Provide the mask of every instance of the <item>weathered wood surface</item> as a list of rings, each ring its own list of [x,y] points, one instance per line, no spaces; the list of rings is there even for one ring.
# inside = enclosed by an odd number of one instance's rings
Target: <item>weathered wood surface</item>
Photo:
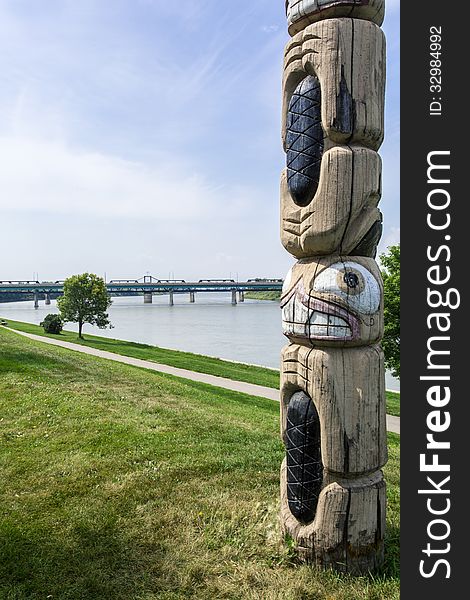
[[[308,346],[323,347],[352,347],[374,344],[380,340],[383,334],[383,286],[380,270],[372,258],[331,255],[330,256],[301,260],[292,267],[284,282],[281,301],[283,333],[292,341]]]
[[[373,23],[356,19],[328,19],[308,26],[288,42],[285,52],[283,91],[283,113],[282,136],[285,144],[287,128],[287,117],[290,100],[299,83],[309,74],[314,74],[320,80],[322,101],[321,105],[322,124],[325,134],[325,149],[334,144],[360,144],[377,151],[383,141],[384,123],[385,64],[385,44],[384,35],[380,28]]]
[[[286,461],[281,466],[280,486],[281,490],[281,526],[284,534],[288,534],[296,541],[299,556],[308,562],[324,567],[355,574],[366,573],[380,567],[383,561],[386,501],[386,491],[382,472],[378,471],[358,479],[346,479],[327,472],[324,481],[324,486],[319,497],[315,519],[307,525],[300,523],[290,512],[287,496]]]
[[[282,350],[281,373],[281,434],[284,440],[287,423],[287,412],[291,396],[298,391],[304,391],[314,402],[320,421],[321,449],[322,461],[325,468],[345,476],[356,476],[372,472],[384,466],[387,460],[385,386],[383,355],[380,346],[376,345],[348,349],[312,348],[297,344],[290,344]]]
[[[309,24],[321,20],[336,17],[349,17],[369,20],[379,25],[383,23],[385,8],[385,0],[286,0],[286,9],[289,32],[292,36]]]
[[[324,470],[319,494],[302,496],[303,511],[300,517],[292,510],[293,500],[289,481],[292,477],[289,468],[289,453],[281,468],[281,526],[296,542],[299,554],[306,560],[322,566],[357,573],[375,569],[383,560],[386,498],[382,470],[387,460],[383,355],[378,345],[352,349],[310,348],[303,345],[291,344],[282,350],[281,383],[281,434],[285,442],[290,433],[289,417],[293,399],[301,392],[314,403],[321,430],[313,432],[319,437],[321,462]],[[304,515],[311,516],[310,522],[305,522]]]
[[[381,195],[381,158],[376,152],[362,146],[351,146],[339,145],[331,148],[324,153],[321,161],[319,182],[315,194],[306,206],[299,206],[293,199],[287,180],[287,170],[283,171],[281,178],[281,240],[286,250],[297,258],[302,258],[335,253],[350,255],[377,223],[381,224],[382,218],[378,205]],[[381,230],[380,226],[371,243],[364,247],[363,251],[366,255],[374,257]]]
[[[383,353],[379,345],[383,332],[383,291],[381,275],[374,258],[382,230],[382,220],[378,205],[381,194],[381,161],[377,153],[384,136],[385,40],[379,27],[384,17],[384,0],[286,0],[290,34],[294,36],[285,48],[282,136],[288,164],[281,177],[281,237],[284,247],[299,260],[286,277],[281,300],[283,331],[291,343],[282,350],[281,387],[281,434],[286,447],[286,458],[281,469],[281,526],[295,541],[299,556],[316,564],[352,573],[363,573],[380,566],[383,560],[386,494],[382,471],[387,459],[384,370]]]

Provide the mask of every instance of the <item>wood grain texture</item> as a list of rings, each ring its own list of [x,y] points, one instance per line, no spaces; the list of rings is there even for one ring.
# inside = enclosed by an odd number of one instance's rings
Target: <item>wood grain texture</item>
[[[384,17],[384,0],[286,0],[289,31],[293,37],[285,48],[282,134],[287,166],[281,176],[281,239],[285,249],[298,259],[285,279],[281,300],[283,332],[290,342],[282,351],[281,372],[281,434],[288,456],[281,467],[281,527],[294,540],[298,555],[310,563],[354,574],[365,573],[380,567],[383,561],[386,495],[382,469],[387,460],[384,358],[379,343],[383,334],[383,286],[379,268],[373,260],[382,231],[382,217],[378,207],[381,194],[381,160],[377,153],[384,136],[385,38],[379,27]]]
[[[286,47],[285,53],[283,87],[283,114],[282,135],[285,144],[287,114],[290,100],[296,88],[307,74],[315,74],[320,81],[322,101],[322,124],[325,134],[325,149],[334,144],[360,144],[377,151],[383,141],[384,125],[385,64],[385,44],[384,35],[380,28],[373,23],[357,19],[328,19],[308,26],[302,31],[293,37]]]
[[[284,535],[288,534],[295,540],[299,557],[310,563],[326,568],[331,568],[353,574],[361,574],[376,570],[383,562],[386,503],[386,490],[382,471],[377,471],[361,478],[351,479],[341,478],[327,472],[324,479],[324,486],[319,497],[315,519],[307,525],[301,523],[290,513],[286,490],[286,461],[281,466],[280,486],[281,490],[281,527]]]
[[[336,349],[330,348],[311,348],[297,344],[290,344],[282,349],[281,372],[281,437],[285,440],[288,404],[293,394],[299,391],[305,392],[314,402],[320,421],[321,451],[323,466],[329,471],[348,477],[363,475],[378,470],[387,463],[385,384],[383,353],[379,345],[374,345],[361,348]]]
[[[288,31],[292,36],[301,30],[307,25],[318,21],[335,17],[349,17],[368,20],[380,25],[383,23],[385,8],[385,0],[286,0],[286,9],[288,24]]]
[[[286,250],[297,258],[303,258],[334,253],[348,255],[357,246],[376,222],[381,222],[382,218],[378,205],[381,195],[381,160],[377,152],[361,146],[341,146],[331,147],[322,157],[319,182],[316,192],[311,202],[304,206],[298,206],[292,197],[287,181],[287,170],[281,174],[281,240]],[[372,246],[367,251],[374,255],[376,247]]]
[[[378,342],[383,334],[383,286],[380,271],[375,261],[371,258],[331,255],[298,261],[292,268],[285,279],[281,299],[283,333],[292,341],[313,347],[352,347],[370,345]]]

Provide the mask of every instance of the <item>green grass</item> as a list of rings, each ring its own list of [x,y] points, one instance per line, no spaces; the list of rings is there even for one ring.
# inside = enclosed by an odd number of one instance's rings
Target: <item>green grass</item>
[[[394,416],[400,417],[400,393],[390,391],[386,391],[386,395],[387,413]]]
[[[2,422],[0,509],[0,598],[7,600],[59,599],[64,600],[177,600],[181,599],[344,600],[394,600],[399,598],[398,540],[399,513],[399,437],[389,433],[390,459],[385,469],[388,486],[388,527],[385,568],[379,575],[353,578],[298,565],[290,550],[282,544],[278,527],[279,469],[283,451],[278,432],[278,403],[91,357],[24,339],[9,331],[0,328],[0,406]]]
[[[266,291],[264,292],[245,292],[245,298],[250,299],[262,300],[271,301],[279,301],[281,297],[281,291]]]
[[[17,330],[80,344],[86,346],[108,351],[123,355],[181,368],[231,379],[279,389],[279,371],[237,363],[186,352],[177,351],[139,343],[90,335],[86,335],[84,340],[78,339],[77,333],[64,330],[59,336],[45,333],[42,327],[22,322],[8,320],[8,326]],[[388,414],[400,416],[400,394],[392,392],[386,392],[387,410]]]
[[[86,334],[83,340],[79,339],[77,333],[65,330],[59,335],[45,334],[43,327],[27,323],[8,320],[8,326],[17,330],[71,342],[123,355],[194,371],[274,388],[279,388],[279,371],[262,367],[256,367],[201,355],[158,347],[134,342],[96,336]]]

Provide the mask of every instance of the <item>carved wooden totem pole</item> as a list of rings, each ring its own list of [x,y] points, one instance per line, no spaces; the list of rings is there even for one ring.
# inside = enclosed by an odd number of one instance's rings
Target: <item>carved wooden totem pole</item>
[[[379,567],[383,560],[386,496],[382,469],[387,459],[383,353],[379,345],[383,332],[383,290],[380,272],[374,258],[382,230],[381,214],[377,207],[381,193],[381,161],[377,151],[382,143],[385,75],[385,40],[380,26],[384,15],[384,0],[286,0],[290,39],[285,51],[283,90],[283,138],[288,164],[281,178],[281,236],[283,245],[298,261],[286,277],[281,301],[283,330],[290,342],[282,351],[281,388],[281,430],[287,453],[281,469],[281,519],[283,531],[294,539],[300,556],[311,563],[357,574]]]

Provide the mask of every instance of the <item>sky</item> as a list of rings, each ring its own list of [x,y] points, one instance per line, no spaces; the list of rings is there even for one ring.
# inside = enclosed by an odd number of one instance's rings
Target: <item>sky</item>
[[[284,277],[294,260],[279,243],[279,178],[285,163],[280,137],[282,60],[288,36],[283,0],[79,0],[0,0],[0,279],[27,279],[54,280],[87,271],[111,278],[138,278],[148,273],[161,278],[223,278]],[[384,215],[384,231],[379,252],[399,241],[399,0],[388,0],[384,29],[387,39],[386,134],[380,151],[383,161],[383,191],[381,209]]]

